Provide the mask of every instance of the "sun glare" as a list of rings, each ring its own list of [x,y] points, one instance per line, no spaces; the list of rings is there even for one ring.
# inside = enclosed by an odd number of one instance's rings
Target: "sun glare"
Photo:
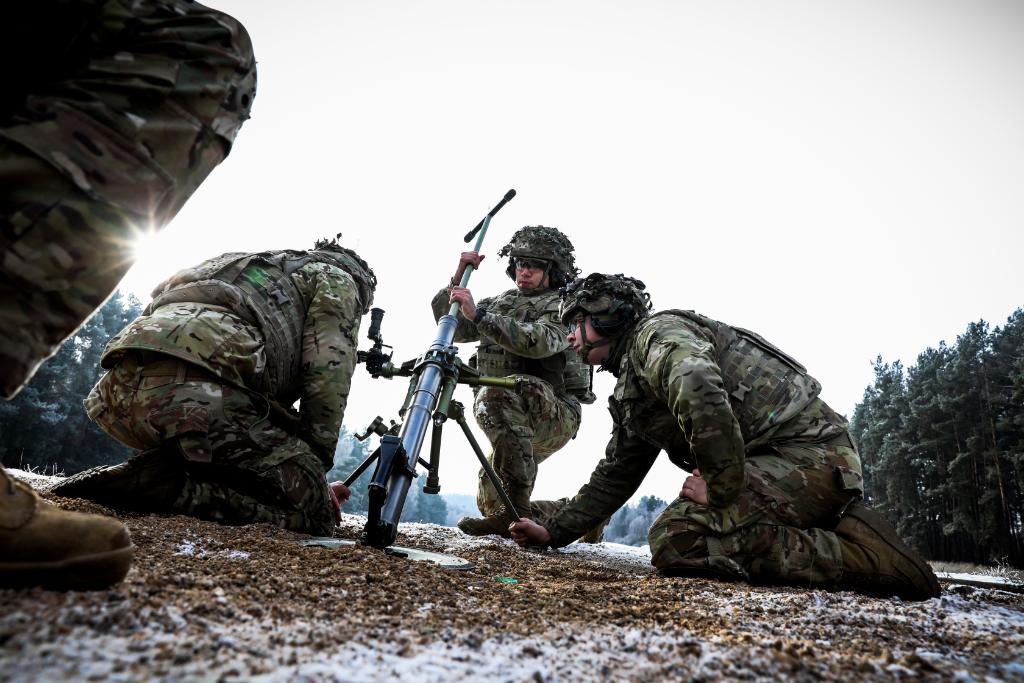
[[[136,236],[131,249],[133,260],[136,262],[151,258],[158,250],[160,239],[160,233],[154,229],[150,228],[141,230]]]
[[[189,245],[182,243],[181,239],[172,233],[149,228],[139,230],[130,246],[130,251],[134,264],[128,271],[118,287],[123,291],[130,292],[145,302],[150,298],[151,291],[157,284],[187,263],[189,259]]]

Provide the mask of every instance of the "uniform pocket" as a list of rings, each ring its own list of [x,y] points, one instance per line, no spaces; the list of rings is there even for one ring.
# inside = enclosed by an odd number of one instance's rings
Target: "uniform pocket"
[[[185,404],[173,404],[153,410],[149,416],[149,423],[161,436],[164,441],[175,441],[179,444],[183,456],[187,461],[207,463],[211,461],[213,455],[209,437],[211,419],[209,406],[198,405],[191,401]],[[155,377],[146,379],[165,379]]]

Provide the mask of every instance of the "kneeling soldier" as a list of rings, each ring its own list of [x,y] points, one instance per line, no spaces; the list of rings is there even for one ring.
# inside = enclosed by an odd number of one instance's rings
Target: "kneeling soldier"
[[[609,406],[615,426],[607,454],[575,498],[540,524],[524,519],[513,525],[512,537],[521,544],[563,546],[625,503],[636,490],[662,449],[677,466],[692,472],[680,494],[656,520],[649,533],[653,564],[667,575],[703,575],[768,583],[845,588],[917,600],[939,596],[937,579],[928,564],[899,538],[885,518],[861,503],[862,479],[860,458],[849,437],[846,420],[819,399],[820,385],[800,364],[756,334],[688,311],[672,310],[649,314],[650,304],[642,282],[628,277],[594,274],[569,286],[561,308],[562,321],[570,325],[569,342],[586,363],[600,365],[618,378]]]
[[[481,374],[496,376],[519,374],[530,376],[521,394],[505,389],[489,387],[475,390],[474,416],[492,445],[491,461],[517,511],[528,516],[544,514],[558,503],[531,500],[539,464],[566,445],[577,433],[581,418],[581,405],[595,401],[590,389],[590,372],[573,353],[565,337],[565,330],[558,317],[558,289],[577,275],[572,243],[559,229],[542,226],[528,226],[518,230],[498,255],[510,258],[506,274],[516,282],[516,288],[476,303],[470,290],[457,286],[466,265],[479,266],[482,257],[473,252],[464,253],[450,288],[442,289],[431,302],[436,318],[446,312],[450,301],[461,304],[455,341],[480,341],[475,360]],[[481,469],[477,504],[484,517],[460,519],[457,526],[469,535],[499,534],[508,537],[508,527],[516,518],[506,512],[494,487]],[[592,541],[599,537],[602,527],[594,530]]]
[[[265,522],[303,533],[331,534],[340,501],[349,495],[341,483],[328,486],[324,476],[331,466],[354,370],[359,322],[371,305],[377,278],[357,253],[321,239],[312,250],[225,254],[180,272],[158,286],[146,311],[111,340],[100,361],[108,370],[85,401],[88,414],[112,437],[142,451],[121,465],[93,468],[70,478],[52,490],[60,495],[92,499],[114,508],[173,512],[231,524]],[[290,410],[299,398],[301,413]]]

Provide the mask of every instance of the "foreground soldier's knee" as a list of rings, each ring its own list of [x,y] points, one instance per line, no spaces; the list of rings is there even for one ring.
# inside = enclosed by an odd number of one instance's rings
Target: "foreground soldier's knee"
[[[670,513],[671,507],[652,526],[649,532],[649,542],[652,555],[652,563],[662,574],[670,576],[702,576],[728,580],[749,580],[749,574],[732,556],[720,537],[710,533],[706,527],[693,520],[682,519]]]
[[[705,533],[687,522],[661,517],[650,528],[648,536],[652,557],[652,564],[660,570],[665,571],[671,569],[682,561],[687,561],[707,557],[708,553]]]

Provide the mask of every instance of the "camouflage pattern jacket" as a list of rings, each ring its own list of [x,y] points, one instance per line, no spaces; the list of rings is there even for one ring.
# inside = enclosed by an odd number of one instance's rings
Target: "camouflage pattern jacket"
[[[255,97],[256,73],[251,41],[245,29],[231,17],[189,0],[21,0],[4,4],[5,20],[14,31],[2,30],[0,54],[23,60],[0,96],[0,137],[13,141],[52,165],[88,196],[161,226],[171,220],[195,189],[229,151]]]
[[[458,313],[454,342],[481,341],[475,357],[476,366],[482,374],[494,376],[525,374],[539,377],[550,383],[558,396],[568,402],[580,414],[580,403],[591,404],[596,399],[590,390],[590,369],[580,361],[566,340],[567,331],[562,325],[558,314],[560,301],[559,293],[554,289],[521,290],[516,288],[478,302],[478,307],[487,311],[478,324],[468,320]],[[445,287],[431,299],[435,320],[446,314],[450,308],[448,291]]]
[[[608,406],[615,426],[604,456],[589,481],[567,505],[543,523],[551,535],[553,547],[565,545],[622,506],[638,488],[662,449],[674,464],[688,471],[698,468],[707,483],[710,506],[725,507],[737,498],[745,486],[744,454],[777,441],[814,441],[837,436],[845,431],[847,422],[817,399],[821,386],[800,364],[756,334],[724,324],[689,311],[663,311],[641,320],[628,334],[617,350],[622,355],[614,372],[618,380]],[[815,419],[799,419],[813,403]]]
[[[208,369],[228,383],[254,391],[288,408],[301,398],[299,434],[328,462],[333,456],[355,366],[358,332],[363,308],[356,284],[349,272],[311,252],[269,252],[261,254],[228,253],[177,273],[154,290],[154,300],[141,315],[110,341],[100,363],[110,369],[127,350],[153,351],[173,356]]]

